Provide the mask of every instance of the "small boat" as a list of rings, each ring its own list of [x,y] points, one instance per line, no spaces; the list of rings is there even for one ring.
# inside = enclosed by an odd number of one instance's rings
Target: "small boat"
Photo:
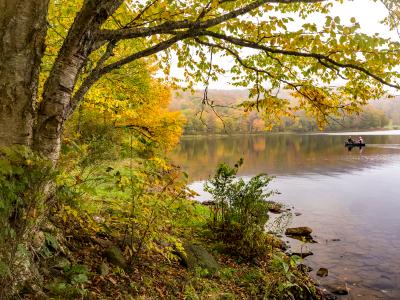
[[[348,147],[364,147],[367,145],[364,143],[351,143],[345,142],[345,146]]]

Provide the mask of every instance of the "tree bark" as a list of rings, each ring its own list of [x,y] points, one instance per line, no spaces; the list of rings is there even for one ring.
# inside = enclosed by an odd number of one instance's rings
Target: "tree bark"
[[[69,115],[72,94],[76,85],[82,69],[86,64],[89,56],[97,39],[97,35],[101,26],[114,12],[123,2],[123,0],[86,0],[81,10],[76,17],[73,24],[70,29],[44,87],[43,99],[39,106],[37,120],[34,130],[33,145],[33,149],[55,162],[57,161],[60,151],[62,134],[64,127],[64,123]]]
[[[39,78],[40,63],[45,49],[45,40],[47,27],[46,22],[49,0],[0,0],[0,146],[8,146],[16,144],[20,144],[30,146],[32,143],[32,128],[34,121],[34,106],[36,102]]]

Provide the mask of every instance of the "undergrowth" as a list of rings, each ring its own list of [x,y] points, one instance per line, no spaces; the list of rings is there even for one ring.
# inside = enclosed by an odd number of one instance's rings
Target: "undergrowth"
[[[272,193],[264,191],[271,179],[265,175],[256,176],[247,182],[235,177],[241,161],[233,168],[222,164],[207,188],[216,197],[215,207],[206,207],[189,199],[192,193],[187,187],[187,175],[163,157],[155,144],[128,130],[110,133],[108,128],[92,128],[74,137],[69,136],[63,147],[63,154],[57,168],[23,149],[3,151],[0,162],[2,166],[0,176],[2,204],[0,208],[2,248],[0,271],[3,285],[17,274],[12,265],[9,247],[27,258],[24,269],[34,271],[18,294],[20,298],[31,299],[243,299],[315,299],[316,291],[308,276],[297,270],[298,260],[285,255],[278,249],[279,241],[264,232],[268,208],[266,200]],[[176,252],[183,251],[184,242],[195,242],[203,245],[217,259],[220,269],[213,274],[202,268],[187,270],[180,263]],[[117,249],[119,261],[107,256],[111,249]],[[109,152],[104,156],[100,154],[107,148]],[[24,222],[13,223],[16,217]],[[50,186],[52,193],[45,192]]]

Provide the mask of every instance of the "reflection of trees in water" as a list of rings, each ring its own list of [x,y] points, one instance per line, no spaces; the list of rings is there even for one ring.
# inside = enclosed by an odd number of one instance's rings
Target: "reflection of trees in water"
[[[279,175],[284,174],[298,174],[316,172],[321,173],[344,172],[350,169],[367,167],[374,163],[382,163],[382,160],[368,160],[368,166],[366,166],[364,160],[357,159],[360,155],[358,148],[349,153],[344,146],[345,136],[311,135],[270,135],[211,137],[184,138],[176,150],[171,156],[176,163],[182,165],[189,173],[193,180],[203,179],[212,174],[217,164],[221,162],[226,162],[232,164],[243,156],[245,162],[241,170],[241,175],[248,175],[263,172]],[[365,139],[368,144],[400,144],[400,136],[369,136]],[[382,147],[371,147],[367,147],[362,154],[362,157],[374,156],[378,157],[383,154],[400,153],[399,150]]]

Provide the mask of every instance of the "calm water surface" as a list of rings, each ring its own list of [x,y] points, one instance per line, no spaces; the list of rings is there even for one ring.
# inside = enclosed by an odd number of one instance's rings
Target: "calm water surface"
[[[233,163],[243,156],[244,164],[239,175],[246,177],[263,172],[277,176],[270,188],[279,190],[282,194],[274,196],[274,200],[293,206],[295,211],[302,214],[289,219],[290,226],[310,226],[318,243],[302,245],[294,240],[290,240],[292,250],[311,250],[315,254],[304,260],[314,269],[312,276],[321,266],[329,269],[329,277],[317,278],[323,287],[339,283],[348,287],[350,294],[342,299],[400,299],[400,131],[362,133],[367,146],[361,150],[355,147],[350,152],[343,146],[348,133],[301,135],[274,135],[184,138],[172,156],[174,161],[182,166],[189,174],[192,182],[191,187],[200,194],[198,201],[211,198],[202,189],[204,181],[212,174],[217,164],[221,162]],[[354,137],[358,137],[360,133],[353,133]]]

